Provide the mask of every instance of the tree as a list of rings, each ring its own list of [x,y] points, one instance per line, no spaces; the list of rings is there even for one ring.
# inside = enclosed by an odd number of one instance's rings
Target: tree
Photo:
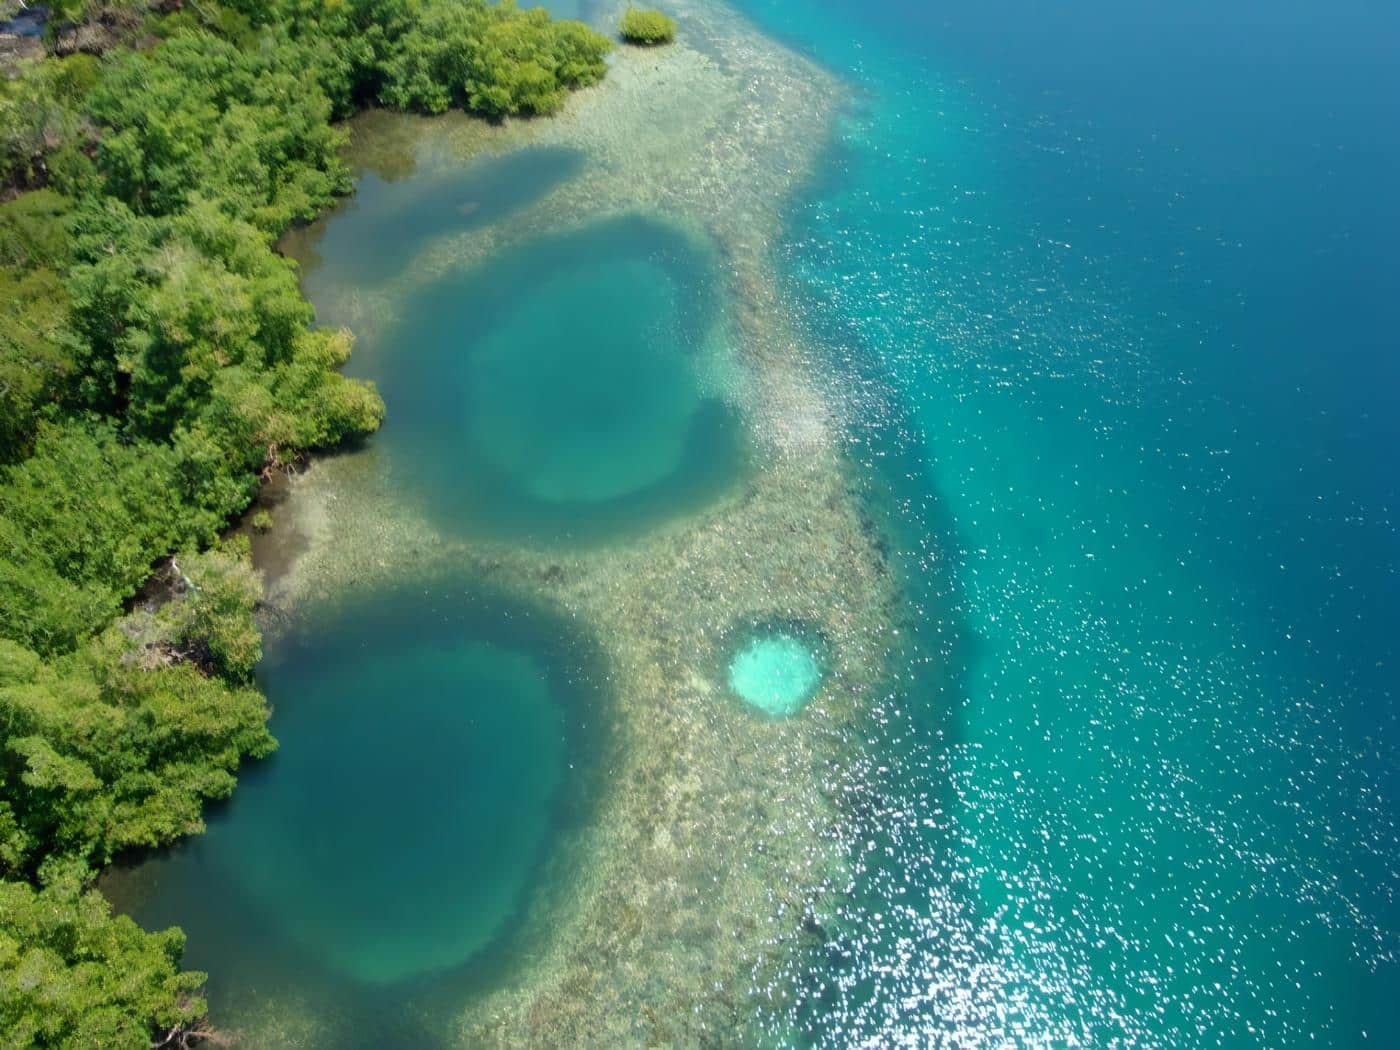
[[[208,1008],[199,993],[206,975],[178,970],[185,940],[179,929],[147,934],[126,916],[112,916],[105,900],[94,891],[81,892],[75,878],[69,877],[38,891],[23,883],[0,881],[0,1028],[7,1046],[89,1050],[93,1048],[149,1048],[152,1032],[163,1034],[197,1029]]]
[[[261,657],[261,638],[253,620],[253,611],[261,595],[261,586],[251,564],[248,540],[236,537],[209,551],[184,553],[171,560],[172,573],[179,586],[179,595],[161,610],[175,641],[173,652],[228,681],[245,683],[251,681],[253,668]]]
[[[653,9],[641,9],[629,8],[622,17],[620,24],[620,33],[623,39],[633,44],[653,45],[671,42],[675,37],[676,25],[673,20],[661,12]]]
[[[456,104],[491,117],[546,114],[557,110],[569,90],[598,82],[606,71],[604,59],[611,42],[578,22],[553,22],[542,8],[522,11],[509,4],[489,5],[482,0],[466,0],[457,3],[429,0],[421,5],[418,19],[401,35],[382,67],[381,100],[393,107],[439,113]]]
[[[276,745],[266,728],[267,706],[257,690],[211,678],[164,639],[139,647],[120,630],[113,629],[72,655],[50,662],[11,642],[0,641],[0,798],[8,833],[0,845],[0,856],[11,876],[40,874],[53,857],[101,866],[126,849],[162,846],[203,829],[201,812],[204,800],[228,797],[234,786],[234,773],[244,757],[265,757]],[[258,643],[229,632],[230,611],[217,608],[197,610],[179,640],[214,646],[236,640],[241,647],[223,650],[247,657]],[[226,622],[210,625],[207,618],[222,616]]]
[[[121,440],[112,424],[76,420],[61,424],[43,423],[38,430],[34,454],[20,463],[0,470],[0,548],[7,552],[0,562],[0,636],[15,640],[42,653],[56,654],[72,650],[94,630],[104,628],[120,610],[121,603],[149,574],[151,563],[161,552],[208,537],[220,519],[184,502],[177,452],[168,446]],[[152,498],[152,493],[175,493],[175,498]]]

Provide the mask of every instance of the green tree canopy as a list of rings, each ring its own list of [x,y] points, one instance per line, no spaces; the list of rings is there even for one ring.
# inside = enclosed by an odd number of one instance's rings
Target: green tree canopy
[[[15,877],[34,874],[51,856],[100,865],[126,849],[161,846],[203,828],[201,811],[204,800],[229,796],[241,758],[266,756],[275,745],[265,726],[266,704],[258,691],[205,675],[197,664],[177,659],[178,647],[161,642],[147,649],[114,629],[73,654],[49,663],[12,642],[0,641],[0,757],[0,869]],[[226,593],[210,607],[195,610],[177,640],[182,646],[209,645],[216,661],[245,662],[256,653],[257,641],[246,634],[247,618],[228,606]]]
[[[92,1050],[96,1048],[149,1048],[152,1032],[166,1033],[177,1026],[193,1027],[207,1010],[199,993],[205,975],[177,969],[185,940],[178,929],[147,934],[126,916],[113,917],[105,900],[96,891],[81,892],[70,878],[40,891],[21,883],[0,881],[0,1029],[6,1046]]]
[[[671,42],[675,38],[676,26],[674,20],[658,10],[629,8],[622,17],[620,24],[620,33],[623,39],[631,43],[650,45]]]
[[[419,4],[418,15],[383,64],[384,83],[379,95],[388,105],[439,114],[454,104],[494,117],[518,114],[547,114],[558,110],[569,89],[596,83],[605,73],[604,57],[611,46],[607,39],[576,22],[553,22],[542,8],[520,11],[510,4],[489,5],[481,0]]]

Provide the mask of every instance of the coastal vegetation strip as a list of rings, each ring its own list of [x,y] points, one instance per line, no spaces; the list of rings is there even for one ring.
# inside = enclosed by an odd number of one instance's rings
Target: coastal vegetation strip
[[[348,334],[315,330],[292,265],[273,250],[274,239],[351,188],[333,121],[371,104],[436,113],[455,106],[492,118],[556,111],[569,90],[599,81],[610,41],[579,24],[480,0],[235,1],[194,5],[61,5],[54,13],[67,26],[101,22],[121,44],[100,55],[54,53],[20,63],[0,85],[0,449],[0,1029],[8,1046],[184,1045],[202,1024],[201,975],[179,973],[180,934],[147,934],[110,911],[90,884],[98,868],[126,850],[162,845],[201,828],[202,802],[229,794],[239,761],[272,750],[265,702],[250,680],[261,647],[251,614],[259,595],[245,547],[217,540],[266,476],[305,453],[372,433],[385,411],[376,391],[337,372],[351,350]]]

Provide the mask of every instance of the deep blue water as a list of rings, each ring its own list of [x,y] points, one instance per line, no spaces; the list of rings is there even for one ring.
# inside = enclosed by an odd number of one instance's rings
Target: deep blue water
[[[915,630],[907,659],[910,685],[887,698],[875,743],[847,774],[860,874],[852,904],[827,920],[826,964],[797,970],[806,998],[782,1018],[816,1038],[1108,1045],[1387,1045],[1400,1021],[1397,649],[1400,597],[1396,451],[1400,449],[1400,264],[1400,8],[1382,3],[1106,3],[742,0],[754,20],[832,69],[853,88],[838,134],[811,186],[794,203],[779,262],[840,387],[881,391],[849,409],[852,441],[897,544]]]

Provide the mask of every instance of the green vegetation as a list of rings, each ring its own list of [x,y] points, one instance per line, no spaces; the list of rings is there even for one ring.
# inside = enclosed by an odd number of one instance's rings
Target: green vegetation
[[[385,80],[380,94],[385,104],[437,114],[455,104],[486,115],[545,114],[558,110],[568,89],[595,83],[605,74],[603,58],[609,46],[607,40],[577,22],[551,22],[546,11],[537,7],[523,13],[509,6],[489,7],[479,3],[440,3],[427,6],[382,66]]]
[[[674,20],[658,10],[629,8],[622,17],[619,28],[621,36],[625,41],[636,44],[653,45],[672,42],[675,38],[676,26]]]
[[[600,80],[609,41],[581,25],[478,0],[232,0],[160,6],[108,0],[91,10],[119,35],[86,23],[87,0],[57,4],[56,18],[79,21],[52,39],[143,40],[151,46],[31,60],[0,79],[0,513],[0,1043],[9,1046],[148,1046],[153,1038],[183,1044],[202,1021],[201,975],[179,973],[180,933],[149,934],[110,913],[90,881],[115,856],[201,831],[203,802],[230,794],[239,762],[270,752],[266,703],[250,682],[261,644],[251,615],[259,594],[245,544],[220,544],[219,536],[255,495],[260,478],[307,452],[373,432],[383,415],[377,392],[337,371],[351,350],[348,334],[315,330],[292,265],[272,247],[287,226],[310,219],[350,186],[333,121],[372,103],[436,113],[455,104],[494,119],[556,111],[568,90]]]
[[[166,1035],[198,1034],[205,1005],[198,992],[205,975],[177,970],[185,939],[177,929],[155,934],[142,931],[128,917],[111,917],[107,902],[95,891],[82,892],[75,879],[37,891],[24,883],[0,882],[0,1030],[8,1047],[120,1048],[180,1045]]]
[[[46,661],[15,643],[0,641],[0,715],[6,730],[0,779],[0,868],[12,874],[48,876],[55,866],[76,860],[97,865],[128,849],[160,845],[203,828],[200,812],[203,799],[226,797],[234,786],[233,773],[243,755],[262,756],[272,751],[262,698],[256,691],[203,671],[243,671],[258,654],[258,638],[235,595],[225,593],[211,602],[193,601],[170,637],[148,646],[134,645],[121,629],[107,633],[57,661]]]

